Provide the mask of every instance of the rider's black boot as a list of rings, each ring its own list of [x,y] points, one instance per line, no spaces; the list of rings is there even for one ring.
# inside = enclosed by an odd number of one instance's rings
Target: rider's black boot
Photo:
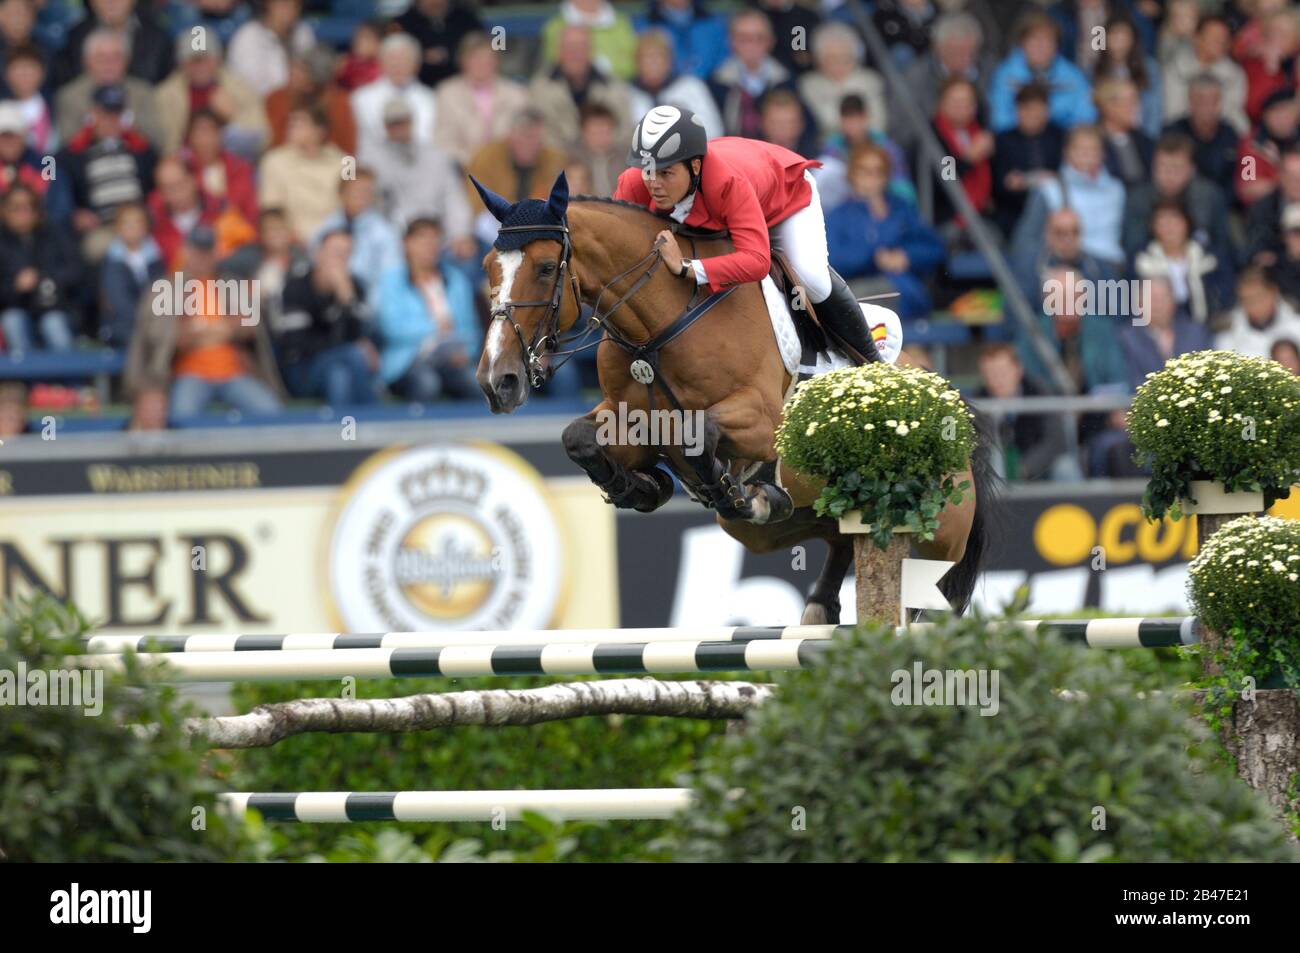
[[[878,362],[882,359],[868,328],[859,303],[847,283],[834,269],[830,269],[832,291],[828,298],[813,305],[820,323],[832,336],[857,352],[868,362]]]

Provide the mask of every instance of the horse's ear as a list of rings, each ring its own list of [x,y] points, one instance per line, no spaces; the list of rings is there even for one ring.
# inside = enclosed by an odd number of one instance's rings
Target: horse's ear
[[[514,207],[513,203],[484,186],[471,175],[468,176],[488,210],[498,222],[504,222]]]
[[[569,199],[569,189],[565,173],[561,170],[553,186],[547,204],[548,209],[558,221],[565,221]]]

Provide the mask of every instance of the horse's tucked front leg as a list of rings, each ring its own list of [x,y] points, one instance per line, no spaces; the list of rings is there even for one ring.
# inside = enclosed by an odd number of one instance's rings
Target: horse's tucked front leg
[[[696,453],[673,459],[674,470],[693,484],[723,520],[740,520],[761,524],[788,519],[793,509],[789,496],[777,485],[762,482],[746,484],[732,474],[719,454],[719,447],[723,435],[712,410],[704,414],[704,438]]]
[[[671,498],[674,488],[672,477],[654,466],[654,455],[644,448],[615,445],[602,446],[597,437],[598,430],[595,418],[598,408],[589,415],[575,419],[563,430],[562,441],[567,454],[605,494],[607,501],[619,508],[628,508],[647,513],[658,509]]]

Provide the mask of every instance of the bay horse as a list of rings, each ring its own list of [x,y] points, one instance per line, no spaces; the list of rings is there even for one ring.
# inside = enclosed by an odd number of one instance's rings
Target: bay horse
[[[655,237],[668,223],[642,206],[583,195],[570,200],[563,173],[547,199],[512,203],[472,180],[490,213],[502,224],[496,244],[482,262],[491,286],[491,320],[475,375],[493,413],[511,413],[527,399],[530,387],[543,383],[555,360],[574,353],[560,350],[560,336],[575,326],[584,303],[593,309],[590,330],[600,333],[596,361],[603,400],[589,413],[572,421],[563,431],[564,450],[617,507],[652,513],[674,494],[673,473],[693,498],[716,511],[720,527],[752,552],[768,553],[812,539],[826,540],[830,550],[819,577],[808,592],[802,623],[839,622],[839,591],[853,556],[852,539],[840,533],[836,520],[816,516],[810,505],[818,492],[787,478],[790,490],[778,485],[775,435],[792,381],[779,350],[760,285],[742,284],[701,301],[702,289],[661,269]],[[986,441],[979,440],[968,470],[955,476],[957,483],[970,479],[973,490],[960,505],[944,507],[935,540],[917,542],[920,557],[956,562],[939,586],[959,613],[968,605],[987,546],[985,521],[974,499],[992,488]],[[671,408],[703,419],[702,450],[696,453],[681,440],[624,439],[599,425],[611,415]],[[696,260],[732,250],[724,236],[692,234],[674,230],[686,256]]]

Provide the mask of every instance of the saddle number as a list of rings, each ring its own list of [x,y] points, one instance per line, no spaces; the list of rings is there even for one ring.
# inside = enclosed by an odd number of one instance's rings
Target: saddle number
[[[655,376],[654,370],[649,363],[641,359],[637,359],[632,362],[630,366],[630,372],[633,379],[642,384],[649,384],[654,380]]]

